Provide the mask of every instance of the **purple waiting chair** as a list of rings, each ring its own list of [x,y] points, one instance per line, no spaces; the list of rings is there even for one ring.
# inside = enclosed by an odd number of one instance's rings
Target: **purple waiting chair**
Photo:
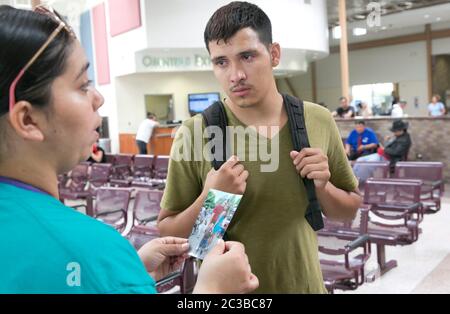
[[[426,207],[428,212],[436,212],[440,210],[441,206],[441,200],[444,190],[443,169],[445,165],[441,162],[396,162],[394,177],[401,179],[418,179],[422,180],[423,184],[421,192],[421,200]]]
[[[368,179],[365,186],[364,204],[370,205],[368,232],[371,242],[376,244],[377,248],[377,258],[381,273],[382,274],[397,266],[397,262],[393,260],[386,262],[385,245],[407,245],[417,241],[420,231],[419,224],[423,217],[423,207],[420,198],[422,181],[418,180],[378,179]]]
[[[358,211],[355,219],[348,221],[335,221],[325,218],[324,219],[325,228],[318,232],[319,250],[322,256],[320,262],[325,285],[330,293],[334,293],[334,289],[353,290],[365,282],[365,278],[364,267],[371,254],[369,237],[367,233],[369,207],[363,206]]]
[[[93,216],[99,220],[113,227],[120,232],[124,231],[127,224],[127,214],[131,193],[131,189],[122,188],[102,187],[97,190],[97,194],[94,203],[93,212]]]

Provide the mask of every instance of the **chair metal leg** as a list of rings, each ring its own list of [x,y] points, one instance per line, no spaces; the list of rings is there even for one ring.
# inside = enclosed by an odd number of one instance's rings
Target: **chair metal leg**
[[[397,267],[397,261],[395,260],[391,260],[387,262],[386,261],[385,245],[383,244],[377,244],[377,259],[380,269],[380,274],[382,275],[384,274],[393,268]]]

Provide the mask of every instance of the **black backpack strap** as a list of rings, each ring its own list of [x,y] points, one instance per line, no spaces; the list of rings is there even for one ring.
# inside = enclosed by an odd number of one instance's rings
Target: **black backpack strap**
[[[292,140],[295,151],[300,151],[304,148],[310,147],[307,134],[304,117],[304,106],[302,101],[288,95],[283,95],[283,101],[287,112]],[[304,177],[303,181],[306,191],[309,203],[306,212],[305,217],[308,222],[314,231],[318,231],[324,227],[324,225],[320,205],[317,199],[313,180]]]
[[[211,152],[213,160],[212,159],[212,164],[215,170],[218,170],[226,160],[228,160],[230,152],[229,145],[227,138],[227,129],[228,121],[223,103],[221,101],[217,101],[210,106],[205,110],[201,113],[205,122],[205,127],[212,126],[216,126],[221,129],[223,134],[222,138],[218,138],[212,133],[207,129],[209,133],[208,135],[208,139],[213,145]],[[216,148],[222,148],[222,152],[218,151],[216,154]],[[220,156],[219,159],[216,159],[217,156]]]

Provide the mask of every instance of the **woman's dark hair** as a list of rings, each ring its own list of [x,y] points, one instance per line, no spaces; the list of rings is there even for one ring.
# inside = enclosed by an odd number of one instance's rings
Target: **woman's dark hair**
[[[9,87],[20,71],[40,48],[59,25],[57,21],[46,15],[26,10],[17,9],[3,4],[0,9],[0,116],[9,111]],[[15,91],[16,101],[25,100],[36,106],[43,107],[51,102],[51,85],[56,78],[64,73],[66,65],[74,39],[67,31],[62,30],[25,73],[19,81]]]
[[[204,41],[207,49],[209,52],[209,43],[214,40],[218,42],[222,39],[225,43],[240,30],[248,27],[254,30],[258,35],[260,41],[268,47],[272,42],[272,28],[270,20],[266,14],[256,5],[246,2],[239,2],[232,2],[220,8],[212,15],[207,24],[204,33]]]

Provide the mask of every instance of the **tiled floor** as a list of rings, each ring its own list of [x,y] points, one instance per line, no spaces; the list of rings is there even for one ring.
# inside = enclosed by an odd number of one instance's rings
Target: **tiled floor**
[[[387,259],[394,259],[398,261],[398,266],[377,279],[371,283],[365,283],[356,290],[343,292],[336,289],[335,293],[368,294],[399,293],[403,294],[414,293],[450,293],[450,186],[446,186],[446,192],[442,201],[442,208],[437,214],[429,214],[425,216],[424,220],[421,224],[422,232],[417,242],[409,246],[387,247],[386,252]],[[371,262],[367,268],[373,268],[376,264],[376,250],[374,245],[372,245],[372,251]]]

